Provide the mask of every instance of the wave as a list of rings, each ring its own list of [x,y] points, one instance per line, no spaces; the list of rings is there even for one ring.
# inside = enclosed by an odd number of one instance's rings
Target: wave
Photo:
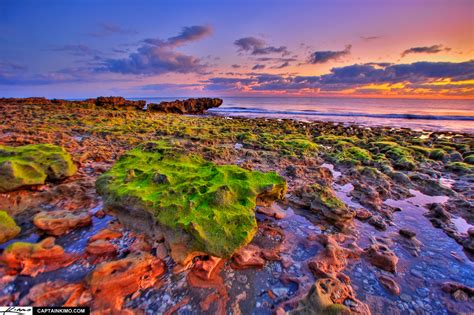
[[[382,114],[377,114],[353,112],[323,112],[311,110],[291,111],[265,110],[265,109],[241,107],[225,107],[221,108],[210,109],[209,112],[220,113],[232,113],[274,115],[290,115],[313,116],[325,116],[348,117],[364,117],[369,118],[392,119],[426,120],[447,120],[470,121],[474,121],[474,116],[450,115],[437,115],[392,113]]]

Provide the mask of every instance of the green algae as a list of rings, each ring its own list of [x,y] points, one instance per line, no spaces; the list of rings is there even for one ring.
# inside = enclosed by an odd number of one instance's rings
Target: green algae
[[[448,164],[447,163],[446,168],[454,172],[463,174],[470,173],[474,172],[474,166],[463,162],[452,162]]]
[[[0,146],[0,192],[5,192],[17,189],[26,186],[44,184],[46,180],[59,180],[73,175],[76,171],[76,167],[67,151],[61,147],[49,144],[35,144],[16,147]]]
[[[6,211],[0,211],[0,244],[10,240],[15,237],[19,234],[21,230],[19,226],[16,223],[13,218],[10,217]]]
[[[362,148],[354,146],[343,146],[337,150],[334,156],[337,162],[342,163],[348,163],[356,165],[357,164],[367,164],[371,163],[372,159],[372,154],[368,151]]]
[[[246,170],[234,165],[216,165],[195,154],[188,154],[176,145],[163,142],[150,142],[130,151],[118,160],[111,169],[99,177],[96,184],[97,190],[104,198],[107,205],[116,206],[130,204],[130,199],[136,204],[136,208],[143,209],[151,213],[159,224],[172,230],[181,230],[191,235],[195,242],[193,248],[204,251],[214,256],[229,257],[235,250],[251,241],[257,229],[254,211],[258,198],[267,201],[283,198],[286,191],[286,181],[274,172],[265,173]]]
[[[379,149],[392,163],[396,167],[401,169],[414,170],[416,167],[416,162],[412,154],[413,150],[410,149],[401,145],[396,142],[390,141],[378,141],[376,142],[372,142],[372,145]]]

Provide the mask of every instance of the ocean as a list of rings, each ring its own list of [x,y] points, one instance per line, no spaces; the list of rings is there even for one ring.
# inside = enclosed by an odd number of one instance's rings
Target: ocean
[[[328,121],[347,124],[356,124],[366,126],[376,126],[405,127],[415,130],[444,131],[466,132],[474,134],[474,100],[439,100],[417,99],[388,99],[332,98],[294,97],[223,97],[224,102],[221,107],[209,110],[209,113],[227,116],[278,118],[283,119],[295,119],[305,121]],[[179,97],[141,98],[154,103],[179,99],[186,99]]]

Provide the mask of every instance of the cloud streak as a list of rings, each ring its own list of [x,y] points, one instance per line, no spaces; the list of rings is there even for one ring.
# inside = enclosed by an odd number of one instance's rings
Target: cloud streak
[[[286,56],[290,54],[286,46],[282,46],[278,47],[272,46],[267,45],[265,40],[253,37],[244,37],[234,41],[234,45],[238,47],[238,51],[241,52],[249,53],[252,55],[260,55],[277,54],[281,54],[282,56]]]
[[[338,51],[317,51],[312,53],[309,58],[308,62],[311,64],[322,64],[326,63],[330,61],[335,61],[339,60],[344,57],[350,55],[351,51],[352,45],[346,45],[344,50]]]
[[[426,46],[409,48],[402,52],[401,56],[404,57],[407,55],[412,54],[434,54],[439,53],[443,51],[450,51],[451,49],[442,45],[434,45],[430,46]]]

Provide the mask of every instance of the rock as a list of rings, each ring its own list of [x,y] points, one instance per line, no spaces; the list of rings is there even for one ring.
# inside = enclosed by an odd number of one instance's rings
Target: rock
[[[51,271],[70,265],[78,258],[76,255],[65,253],[63,248],[59,245],[55,245],[55,240],[53,237],[49,237],[36,244],[20,242],[16,242],[8,246],[4,251],[0,259],[7,267],[10,273],[16,274],[27,275],[34,277],[39,273]]]
[[[341,227],[347,224],[354,217],[354,213],[335,195],[335,193],[330,186],[324,186],[316,183],[316,184],[305,186],[295,192],[295,195],[300,198],[305,205],[314,212],[319,213],[326,219]]]
[[[262,268],[265,264],[265,260],[262,256],[262,252],[260,248],[254,245],[247,245],[239,250],[233,255],[232,260],[232,267],[235,269],[259,268]]]
[[[408,229],[400,229],[399,232],[400,235],[406,238],[412,238],[416,236],[416,233]]]
[[[100,230],[100,231],[91,237],[90,236],[89,242],[93,242],[99,240],[111,240],[119,238],[122,236],[122,233],[117,231],[112,230],[108,228],[107,228]]]
[[[388,271],[394,273],[396,272],[396,267],[398,260],[398,258],[393,251],[389,249],[386,245],[379,243],[375,243],[370,246],[366,249],[364,254],[368,261],[373,265],[383,270]]]
[[[76,171],[76,167],[72,161],[71,157],[64,148],[49,144],[38,144],[36,145],[29,145],[14,147],[0,146],[0,193],[15,190],[23,187],[35,185],[42,185],[47,180],[53,181],[60,180],[73,175]]]
[[[111,169],[99,177],[96,184],[98,193],[102,195],[106,204],[125,214],[129,213],[144,218],[154,218],[156,223],[167,233],[165,238],[171,250],[171,257],[179,263],[183,263],[190,253],[198,251],[218,257],[230,257],[236,249],[250,242],[257,231],[257,227],[254,210],[257,204],[268,204],[272,201],[284,198],[286,190],[286,181],[274,172],[265,173],[246,170],[234,165],[217,165],[207,161],[197,155],[186,154],[178,148],[163,142],[150,142],[130,151],[117,161]],[[166,175],[169,183],[155,183],[152,179],[155,173]],[[135,170],[136,176],[129,181],[125,180],[131,167]]]
[[[143,100],[134,101],[128,100],[122,97],[116,97],[112,96],[110,97],[99,97],[95,99],[90,99],[83,102],[85,103],[89,102],[94,103],[96,107],[112,110],[143,110],[147,102]]]
[[[31,288],[26,296],[22,298],[20,303],[21,305],[42,306],[48,305],[65,306],[87,305],[91,301],[86,298],[80,299],[84,289],[83,285],[80,283],[67,283],[61,280],[54,281],[47,281],[36,285]]]
[[[13,218],[10,217],[6,211],[0,211],[0,244],[8,241],[14,238],[21,232],[21,228],[17,225]]]
[[[42,211],[35,215],[33,219],[33,224],[39,229],[45,232],[50,235],[57,236],[63,235],[69,232],[74,229],[90,225],[92,222],[92,218],[90,214],[86,212],[82,212],[76,213],[64,210],[60,210],[56,211]]]
[[[334,278],[346,267],[348,258],[358,258],[362,252],[360,248],[355,246],[348,248],[341,247],[336,241],[333,236],[321,234],[316,237],[317,239],[324,247],[315,257],[308,262],[308,267],[316,277],[330,277]]]
[[[306,297],[299,302],[297,308],[288,314],[337,314],[341,315],[360,314],[371,314],[368,306],[356,299],[351,289],[340,281],[332,278],[323,278],[317,280],[310,290]]]
[[[372,217],[372,213],[369,211],[363,208],[360,208],[356,209],[356,218],[362,221],[364,221],[370,219]]]
[[[384,231],[387,229],[387,225],[382,217],[378,215],[375,215],[370,218],[368,222],[370,224],[376,228],[380,230]]]
[[[396,282],[393,278],[385,275],[381,275],[379,278],[379,282],[392,294],[397,296],[400,295],[400,288]]]
[[[90,275],[87,282],[92,298],[92,309],[99,310],[103,313],[116,313],[122,309],[125,298],[129,295],[151,287],[158,281],[158,277],[162,275],[165,271],[165,264],[160,260],[147,253],[140,253],[138,254],[129,254],[126,258],[115,261],[100,263]]]
[[[87,254],[94,256],[107,257],[112,257],[116,255],[117,253],[117,247],[109,241],[104,239],[100,239],[88,243],[88,244],[85,250]]]
[[[474,288],[469,287],[460,283],[452,282],[446,282],[442,284],[442,290],[447,293],[451,294],[456,300],[461,301],[461,300],[466,301],[465,296],[468,300],[474,298]]]
[[[436,204],[432,204],[428,205],[429,211],[430,209],[428,216],[434,218],[438,219],[444,222],[446,222],[450,220],[451,219],[451,215],[447,212],[441,204],[440,204],[434,203]]]
[[[212,108],[218,107],[223,104],[223,100],[218,98],[199,98],[195,99],[191,98],[186,100],[179,100],[168,102],[162,102],[158,104],[150,103],[147,107],[149,111],[153,111],[166,113],[187,114],[203,114],[207,109]]]
[[[209,256],[207,256],[203,259],[197,259],[194,264],[192,270],[195,276],[196,276],[203,280],[208,280],[212,279],[217,268],[222,261],[222,259],[217,257]]]

